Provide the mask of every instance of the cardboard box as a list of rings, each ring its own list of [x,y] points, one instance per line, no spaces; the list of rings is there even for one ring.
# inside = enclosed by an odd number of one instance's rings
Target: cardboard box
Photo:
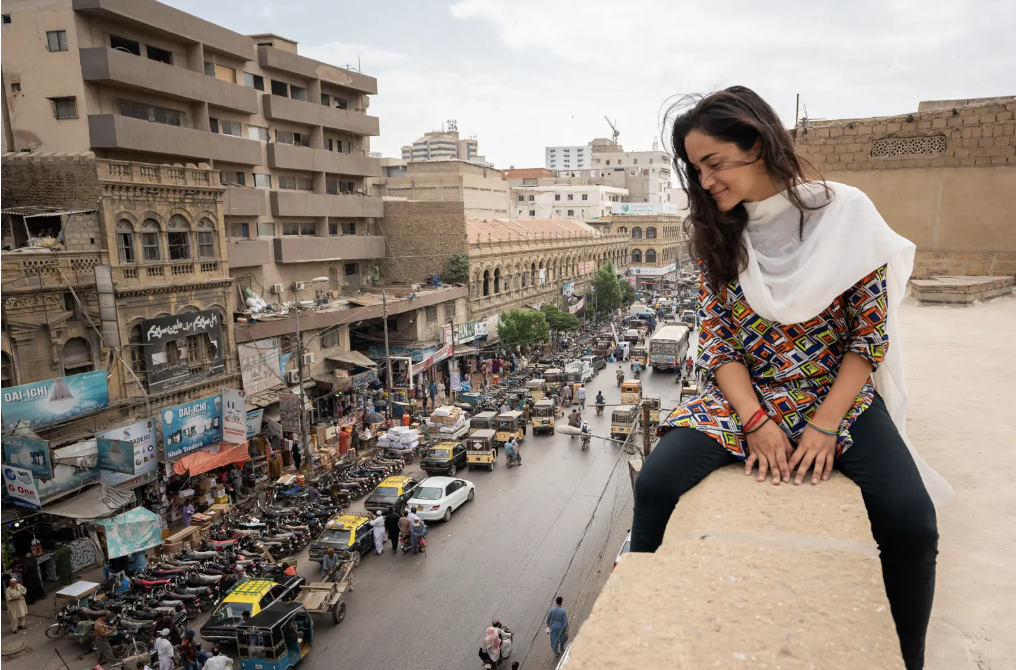
[[[195,532],[196,528],[192,527],[186,527],[184,528],[179,528],[171,529],[171,534],[167,539],[167,541],[176,543],[185,541]]]
[[[228,496],[223,495],[225,496],[218,497],[214,499],[216,504],[228,504],[229,500]]]
[[[223,515],[227,513],[231,510],[231,506],[227,503],[228,504],[213,504],[206,513],[215,514],[215,519],[217,520]]]
[[[162,545],[162,550],[163,554],[174,554],[178,553],[183,550],[183,542],[174,542],[164,541]]]

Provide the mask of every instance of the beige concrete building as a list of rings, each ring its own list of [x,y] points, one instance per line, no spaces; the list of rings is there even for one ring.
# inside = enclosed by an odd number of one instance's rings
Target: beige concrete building
[[[560,154],[550,152],[578,148],[548,147],[546,168],[553,171],[558,183],[573,184],[595,184],[626,189],[628,193],[622,202],[637,203],[681,203],[682,199],[673,194],[671,160],[666,152],[657,150],[647,151],[625,151],[621,145],[609,139],[598,138],[589,143],[581,163],[572,160],[573,168],[565,164],[563,158],[555,158]]]
[[[402,146],[402,160],[409,161],[462,160],[486,164],[486,158],[478,154],[478,142],[475,137],[461,138],[458,131],[456,121],[448,120],[448,130],[432,131],[426,133],[411,145]]]
[[[296,280],[327,275],[331,290],[355,291],[369,284],[384,241],[373,227],[382,214],[382,199],[368,196],[364,180],[380,176],[380,160],[369,156],[369,137],[379,135],[379,120],[367,114],[369,96],[378,92],[375,78],[300,56],[295,42],[270,34],[245,36],[152,0],[18,0],[5,4],[2,31],[4,150],[36,153],[93,152],[101,158],[180,165],[207,165],[219,171],[226,188],[223,205],[228,263],[232,275],[266,291],[272,302],[313,298],[309,290],[294,290]]]
[[[662,289],[669,282],[674,281],[681,270],[690,268],[690,250],[682,216],[670,214],[643,214],[629,215],[616,213],[593,224],[602,232],[622,235],[630,239],[630,261],[628,269],[629,280],[638,288]]]
[[[619,203],[629,194],[626,189],[600,185],[573,185],[569,184],[523,185],[519,182],[531,181],[529,179],[509,180],[511,187],[510,197],[513,219],[540,219],[559,218],[574,219],[587,222],[610,215],[612,204]]]
[[[430,202],[463,202],[469,218],[492,218],[509,216],[509,183],[502,177],[502,171],[461,160],[443,160],[439,161],[407,161],[404,176],[382,177],[378,182],[373,192],[382,195],[388,200],[401,199]]]
[[[917,112],[888,117],[815,121],[797,126],[794,132],[797,151],[810,160],[828,179],[858,187],[869,196],[892,228],[918,245],[914,277],[938,275],[1016,275],[1016,97],[922,102]]]

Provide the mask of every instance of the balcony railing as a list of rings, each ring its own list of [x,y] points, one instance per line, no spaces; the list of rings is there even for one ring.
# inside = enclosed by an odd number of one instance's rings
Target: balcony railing
[[[29,252],[4,253],[2,257],[2,272],[4,279],[4,291],[35,290],[46,287],[65,286],[70,282],[75,286],[84,285],[95,285],[94,268],[106,262],[102,253],[88,252],[59,252],[34,254]]]
[[[149,285],[163,285],[168,282],[224,278],[229,274],[223,270],[224,265],[219,259],[200,261],[166,261],[155,263],[145,263],[137,266],[125,265],[114,268],[114,279],[120,286],[133,287]]]

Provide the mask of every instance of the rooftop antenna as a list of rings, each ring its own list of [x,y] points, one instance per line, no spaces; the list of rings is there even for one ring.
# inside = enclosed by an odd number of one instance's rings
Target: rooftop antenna
[[[612,130],[612,141],[616,144],[618,140],[619,136],[619,132],[616,126],[616,120],[612,123],[609,118],[605,114],[604,118],[610,126]]]

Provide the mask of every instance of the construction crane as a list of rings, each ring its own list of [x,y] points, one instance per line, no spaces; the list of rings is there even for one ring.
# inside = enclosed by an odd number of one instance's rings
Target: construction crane
[[[619,132],[616,127],[616,120],[612,123],[609,118],[605,114],[604,118],[610,126],[612,130],[612,141],[616,144],[618,140],[619,136]]]

